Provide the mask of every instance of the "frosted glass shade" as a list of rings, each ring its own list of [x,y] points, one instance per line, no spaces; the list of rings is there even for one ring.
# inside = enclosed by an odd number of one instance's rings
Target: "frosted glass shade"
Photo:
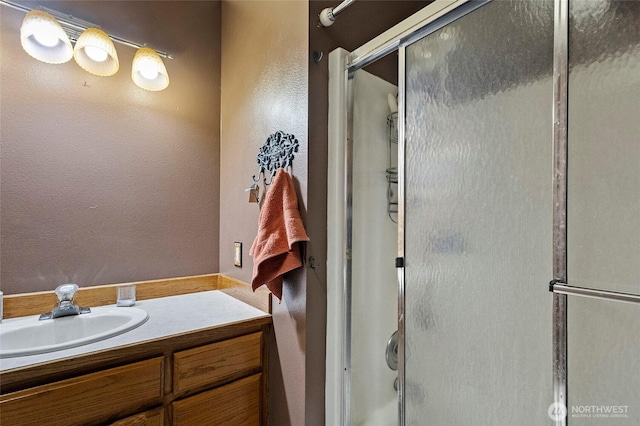
[[[156,51],[150,48],[142,47],[136,53],[133,60],[132,69],[132,79],[136,85],[146,90],[153,91],[161,91],[168,87],[169,83],[169,77],[165,66],[162,60]]]
[[[78,65],[88,72],[100,76],[110,76],[116,73],[119,68],[119,60],[113,42],[105,32],[96,28],[89,28],[81,34],[76,43],[73,55]]]
[[[43,62],[53,64],[59,64],[67,62],[73,57],[73,49],[67,35],[57,20],[51,15],[43,11],[37,10],[32,10],[27,13],[24,19],[20,30],[21,36],[21,44],[24,50],[32,57]]]

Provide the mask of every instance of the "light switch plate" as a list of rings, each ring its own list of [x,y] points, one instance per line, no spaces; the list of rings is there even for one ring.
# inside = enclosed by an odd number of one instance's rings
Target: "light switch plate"
[[[242,267],[242,242],[234,242],[234,265],[237,267]]]

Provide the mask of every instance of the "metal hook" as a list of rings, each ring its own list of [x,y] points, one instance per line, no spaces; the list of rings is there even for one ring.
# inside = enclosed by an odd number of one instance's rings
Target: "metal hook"
[[[253,185],[245,189],[245,192],[249,191],[249,203],[259,203],[260,199],[259,197],[260,189],[259,185],[255,179]]]

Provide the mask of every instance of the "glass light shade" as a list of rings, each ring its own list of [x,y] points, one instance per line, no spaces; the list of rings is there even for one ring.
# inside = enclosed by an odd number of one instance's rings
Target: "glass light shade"
[[[116,73],[119,68],[119,60],[113,42],[105,32],[96,28],[88,28],[79,36],[75,46],[73,56],[80,67],[93,74],[100,76],[110,76]]]
[[[161,91],[168,87],[169,83],[169,77],[165,66],[162,60],[156,51],[150,48],[142,47],[136,53],[133,60],[132,69],[132,79],[136,85],[146,90],[153,91]]]
[[[38,10],[32,10],[27,13],[24,19],[20,30],[21,36],[21,44],[24,50],[32,57],[43,62],[53,64],[59,64],[67,62],[73,57],[73,49],[67,35],[57,20],[51,14]]]

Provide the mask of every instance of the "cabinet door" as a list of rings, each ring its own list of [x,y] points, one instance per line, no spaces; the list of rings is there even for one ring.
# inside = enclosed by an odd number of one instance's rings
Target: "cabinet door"
[[[256,374],[221,387],[195,395],[173,403],[173,426],[192,426],[212,425],[221,426],[260,425],[261,374]]]
[[[115,417],[132,414],[162,403],[162,384],[163,358],[160,357],[136,363],[12,393],[0,396],[0,417],[3,425],[31,425],[64,426],[101,424]]]

